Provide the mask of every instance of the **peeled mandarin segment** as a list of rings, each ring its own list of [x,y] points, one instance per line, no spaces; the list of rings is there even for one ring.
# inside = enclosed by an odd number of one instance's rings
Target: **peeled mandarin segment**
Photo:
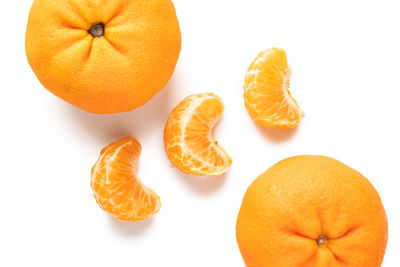
[[[146,187],[139,179],[136,174],[139,158],[141,151],[141,146],[138,141],[129,137],[127,137],[112,143],[101,151],[100,157],[92,169],[91,178],[91,187],[94,193],[94,197],[101,208],[117,219],[124,221],[137,221],[142,220],[158,212],[161,206],[159,196],[152,190]]]
[[[224,109],[224,105],[219,97],[212,93],[204,93],[189,96],[179,103],[172,112],[165,127],[164,136],[165,147],[167,155],[172,164],[180,170],[186,173],[205,176],[216,176],[225,173],[228,169],[232,162],[230,157],[212,136],[212,130],[222,115]]]
[[[129,111],[143,105],[165,86],[172,75],[179,56],[181,45],[181,33],[173,3],[169,0],[134,1],[116,0],[35,0],[32,6],[28,21],[25,44],[27,59],[38,79],[44,87],[57,96],[77,107],[90,112],[103,114]]]
[[[381,266],[385,252],[388,234],[386,214],[380,198],[376,190],[366,178],[355,170],[340,162],[331,158],[320,156],[297,156],[280,161],[258,177],[248,188],[243,200],[237,219],[236,228],[236,236],[240,251],[247,267],[292,266],[366,266],[377,267]]]
[[[283,49],[273,48],[260,53],[250,66],[245,76],[244,91],[244,95],[245,105],[249,114],[255,122],[266,128],[280,128],[284,129],[298,127],[303,113],[295,100],[289,91],[291,71],[287,63],[285,51]]]

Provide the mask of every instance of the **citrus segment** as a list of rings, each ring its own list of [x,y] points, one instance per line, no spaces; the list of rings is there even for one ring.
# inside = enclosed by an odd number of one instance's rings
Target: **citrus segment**
[[[124,221],[136,221],[144,219],[158,212],[160,208],[160,200],[158,195],[152,190],[146,187],[139,179],[136,174],[139,158],[141,151],[141,146],[138,141],[129,137],[127,137],[112,143],[101,151],[100,157],[92,169],[91,178],[91,187],[94,193],[94,197],[101,208],[117,219]]]
[[[212,93],[203,93],[189,96],[179,103],[172,112],[165,127],[164,136],[165,147],[167,155],[172,164],[183,172],[192,174],[216,176],[225,173],[228,169],[232,162],[230,157],[212,136],[212,130],[222,115],[224,109],[224,105],[219,97]]]
[[[266,128],[280,128],[284,129],[298,127],[303,113],[296,101],[292,96],[289,90],[291,73],[291,70],[287,63],[286,54],[283,49],[273,48],[260,53],[250,66],[245,76],[244,89],[244,95],[245,105],[249,114],[255,122]]]

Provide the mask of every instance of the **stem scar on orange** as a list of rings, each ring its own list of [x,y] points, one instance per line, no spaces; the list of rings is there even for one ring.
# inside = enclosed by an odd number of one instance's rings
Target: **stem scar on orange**
[[[388,235],[386,214],[377,191],[365,177],[353,169],[338,161],[331,158],[320,156],[298,156],[283,160],[272,167],[258,177],[246,191],[237,219],[236,228],[236,235],[239,248],[247,267],[280,266],[286,267],[301,266],[325,266],[376,267],[381,266],[384,256]]]
[[[101,208],[117,219],[124,221],[135,221],[142,220],[158,212],[161,206],[159,196],[152,190],[146,187],[139,179],[136,174],[141,148],[140,142],[130,137],[126,137],[112,143],[102,150],[98,160],[92,169],[91,178],[91,187],[94,193],[94,197]]]
[[[144,104],[166,85],[172,75],[179,56],[181,45],[181,34],[173,3],[169,0],[150,0],[142,1],[120,0],[34,0],[30,13],[27,28],[25,45],[28,61],[40,82],[52,93],[75,106],[87,111],[100,114],[122,112],[134,109]]]
[[[203,93],[189,96],[177,105],[171,113],[164,130],[164,137],[165,149],[168,157],[172,164],[180,170],[186,173],[204,176],[217,176],[226,172],[231,164],[232,160],[222,147],[212,136],[212,130],[222,115],[224,108],[222,101],[218,96],[212,93]]]

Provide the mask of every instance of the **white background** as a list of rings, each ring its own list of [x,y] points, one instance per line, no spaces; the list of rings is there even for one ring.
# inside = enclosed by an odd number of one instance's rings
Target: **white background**
[[[399,125],[400,21],[398,1],[286,1],[248,0],[244,1],[202,0],[174,0],[182,31],[183,47],[176,71],[168,86],[142,108],[124,114],[98,115],[86,113],[58,99],[41,86],[28,65],[24,50],[24,36],[31,0],[2,0],[0,4],[0,43],[1,123],[0,232],[0,266],[243,266],[235,237],[235,221],[246,187],[263,171],[285,157],[302,154],[320,154],[334,157],[356,169],[368,177],[380,194],[389,218],[389,241],[383,267],[400,266],[400,224]],[[186,175],[171,167],[163,148],[163,127],[172,108],[188,94],[215,91],[223,100],[227,109],[214,135],[234,159],[228,175],[211,178]],[[143,146],[139,172],[142,181],[161,195],[162,209],[152,219],[137,223],[121,223],[108,216],[96,204],[89,185],[91,168],[103,147],[126,134],[137,138]],[[293,131],[264,130],[253,123],[245,110],[242,97],[243,78],[247,68],[258,52],[274,46],[285,48],[293,71],[291,90],[306,115],[299,128]]]

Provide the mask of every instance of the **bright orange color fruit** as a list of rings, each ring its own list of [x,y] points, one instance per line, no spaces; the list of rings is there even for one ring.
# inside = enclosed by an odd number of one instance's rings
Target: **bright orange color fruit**
[[[94,197],[101,208],[117,219],[124,221],[135,221],[142,220],[158,212],[161,206],[159,196],[152,190],[146,187],[139,179],[136,174],[139,158],[141,151],[141,146],[138,141],[129,137],[127,137],[112,143],[101,151],[100,157],[92,169],[91,178],[91,187],[94,193]]]
[[[353,169],[334,159],[321,156],[297,156],[279,162],[257,178],[248,189],[244,197],[237,220],[236,229],[237,242],[244,260],[248,267],[264,267],[279,266],[286,267],[301,266],[320,267],[324,266],[377,267],[381,265],[385,252],[388,235],[386,215],[378,193],[365,177]]]
[[[246,108],[249,114],[256,123],[267,128],[279,128],[283,129],[294,128],[298,126],[303,115],[302,111],[289,91],[291,70],[287,63],[286,54],[283,49],[273,48],[260,53],[249,67],[245,77],[244,90],[244,98]]]
[[[225,173],[228,169],[232,162],[230,157],[212,136],[212,130],[222,115],[224,109],[224,105],[219,97],[212,93],[203,93],[189,96],[177,105],[172,112],[165,127],[164,136],[165,149],[168,157],[172,164],[183,172],[197,175],[208,176],[216,176]]]
[[[118,0],[35,0],[30,12],[26,35],[26,52],[29,63],[41,83],[50,91],[64,100],[84,110],[95,113],[112,113],[128,111],[143,105],[165,86],[173,73],[181,48],[181,34],[173,3],[169,0],[148,0],[144,1]]]

